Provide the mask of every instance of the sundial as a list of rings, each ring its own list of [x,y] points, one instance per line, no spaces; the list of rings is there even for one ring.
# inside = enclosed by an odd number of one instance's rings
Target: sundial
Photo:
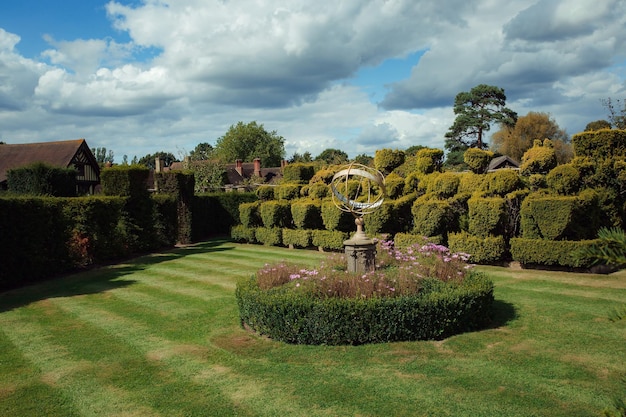
[[[381,206],[384,200],[385,192],[385,182],[383,174],[376,169],[359,164],[350,164],[345,166],[333,176],[330,186],[332,193],[332,198],[334,203],[340,210],[351,213],[355,218],[355,222],[357,230],[351,241],[366,244],[370,242],[363,230],[363,216],[373,212]]]

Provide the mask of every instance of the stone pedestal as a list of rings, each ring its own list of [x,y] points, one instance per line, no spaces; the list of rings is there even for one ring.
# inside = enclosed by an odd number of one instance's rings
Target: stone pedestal
[[[363,219],[358,217],[355,221],[358,229],[351,239],[344,241],[344,246],[347,262],[347,271],[350,272],[364,273],[372,271],[375,269],[375,265],[376,245],[372,239],[369,239],[363,230]]]

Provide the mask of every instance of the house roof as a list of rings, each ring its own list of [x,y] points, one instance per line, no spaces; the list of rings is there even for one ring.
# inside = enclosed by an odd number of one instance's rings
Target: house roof
[[[503,156],[497,157],[491,160],[488,166],[487,170],[488,172],[499,169],[506,168],[519,168],[519,163],[508,156],[504,155]]]
[[[74,140],[23,144],[0,144],[0,182],[6,181],[8,170],[28,165],[37,162],[43,162],[54,166],[69,167],[73,159],[83,145],[88,148],[85,139],[78,139]],[[90,150],[87,154],[94,158]],[[95,157],[92,162],[96,164]]]

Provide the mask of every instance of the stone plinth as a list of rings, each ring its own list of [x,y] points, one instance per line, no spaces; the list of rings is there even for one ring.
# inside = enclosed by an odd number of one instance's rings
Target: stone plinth
[[[375,269],[375,265],[376,245],[372,239],[368,238],[366,234],[363,231],[363,219],[358,217],[355,221],[358,229],[351,239],[344,241],[344,246],[347,263],[347,272],[353,272],[364,273],[372,271]]]

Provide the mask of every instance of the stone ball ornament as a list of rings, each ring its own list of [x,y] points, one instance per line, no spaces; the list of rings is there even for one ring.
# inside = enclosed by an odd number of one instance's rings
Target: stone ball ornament
[[[372,212],[379,208],[383,203],[386,191],[385,188],[385,180],[383,174],[376,169],[359,164],[350,164],[343,167],[334,175],[330,184],[333,202],[342,211],[349,212],[354,215],[357,229],[354,239],[365,239],[366,237],[363,231],[363,216]]]

